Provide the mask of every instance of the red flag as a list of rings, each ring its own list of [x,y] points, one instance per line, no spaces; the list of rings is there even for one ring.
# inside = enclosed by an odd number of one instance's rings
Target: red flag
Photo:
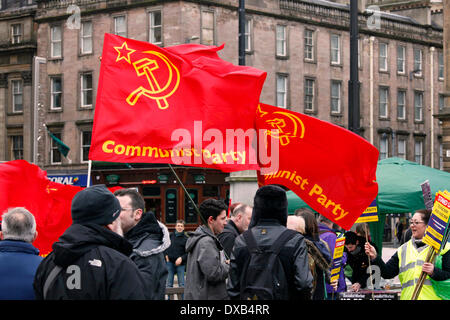
[[[0,164],[0,222],[1,220],[1,215],[10,208],[19,207],[24,207],[32,213],[36,221],[38,236],[32,244],[40,250],[40,255],[45,256],[52,251],[52,246],[64,232],[72,223],[71,214],[71,206],[72,200],[76,193],[84,189],[83,187],[62,184],[50,181],[47,177],[46,172],[39,168],[39,167],[24,160],[16,160]],[[123,187],[115,186],[108,189],[113,193]]]
[[[219,58],[217,52],[224,47],[196,45],[182,45],[165,48],[161,48],[152,44],[109,34],[105,34],[91,145],[89,159],[114,162],[169,163],[215,168],[226,172],[258,168],[255,152],[251,146],[254,132],[254,116],[266,73],[251,67],[236,66]]]
[[[52,246],[72,223],[71,214],[71,205],[73,197],[84,188],[78,186],[66,185],[50,181],[45,192],[47,193],[42,196],[47,202],[35,212],[31,211],[35,217],[37,225],[38,236],[33,245],[40,250],[40,254],[44,256],[52,251]],[[47,212],[43,210],[46,208]]]
[[[24,160],[16,160],[0,164],[0,213],[2,214],[10,208],[17,207],[23,207],[30,211],[34,216],[36,221],[38,236],[33,245],[39,249],[41,255],[47,255],[51,250],[52,245],[66,229],[71,223],[71,216],[70,212],[72,197],[83,188],[77,186],[65,185],[53,182],[47,179],[46,172],[40,169],[39,167]]]
[[[359,136],[345,129],[327,122],[306,115],[272,106],[260,104],[256,116],[256,125],[259,132],[262,130],[265,134],[268,150],[278,154],[270,156],[271,162],[260,163],[262,170],[258,178],[260,185],[279,184],[290,189],[305,201],[310,207],[345,229],[349,230],[356,220],[375,198],[378,192],[378,185],[375,180],[378,156],[379,152],[375,147]],[[279,142],[278,149],[271,147],[270,141]],[[266,139],[270,135],[273,139]]]

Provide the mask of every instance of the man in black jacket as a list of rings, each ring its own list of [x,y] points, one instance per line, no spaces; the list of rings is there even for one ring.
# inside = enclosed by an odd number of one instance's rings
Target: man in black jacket
[[[53,246],[53,251],[42,261],[37,270],[34,281],[34,292],[38,300],[46,299],[53,300],[69,299],[74,300],[145,299],[143,280],[136,265],[128,257],[132,250],[132,245],[122,237],[119,215],[121,210],[120,203],[104,185],[97,185],[85,189],[77,193],[72,201],[71,211],[73,223]]]
[[[133,251],[130,256],[138,267],[144,280],[145,290],[147,299],[154,300],[164,300],[167,277],[168,273],[165,260],[164,252],[170,245],[170,237],[167,228],[156,219],[155,215],[151,212],[145,212],[145,202],[141,195],[134,189],[131,188],[127,189],[118,189],[114,194],[120,202],[122,209],[120,217],[125,238],[133,244]]]
[[[285,190],[280,187],[273,185],[266,185],[257,190],[254,200],[254,207],[251,221],[248,232],[252,232],[258,248],[269,248],[286,229],[287,217],[287,199]],[[286,282],[282,285],[288,287],[288,300],[310,299],[313,279],[309,268],[306,244],[302,235],[299,232],[284,244],[280,251],[279,256],[286,278]],[[237,237],[235,243],[231,256],[229,280],[227,286],[228,293],[231,299],[241,299],[241,276],[245,271],[246,265],[250,258],[250,253],[243,234]],[[281,279],[281,275],[276,275],[276,278]]]
[[[217,236],[221,243],[228,258],[231,256],[231,252],[233,248],[236,237],[243,233],[243,232],[247,230],[251,220],[252,212],[252,207],[245,204],[240,204],[236,206],[231,214],[231,218],[227,222],[225,226],[224,231]]]
[[[165,255],[167,264],[167,268],[169,273],[167,280],[167,287],[173,287],[174,281],[174,275],[177,274],[178,287],[184,287],[184,280],[185,270],[187,259],[187,253],[185,249],[186,243],[188,238],[184,232],[184,228],[185,222],[182,220],[177,220],[176,223],[174,232],[170,234],[170,240],[171,244],[169,248],[165,250]],[[182,294],[182,299],[184,296]]]

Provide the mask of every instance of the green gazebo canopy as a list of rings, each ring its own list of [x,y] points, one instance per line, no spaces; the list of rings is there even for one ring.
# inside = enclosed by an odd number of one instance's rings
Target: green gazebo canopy
[[[425,207],[421,186],[422,183],[428,180],[431,188],[432,197],[440,190],[446,190],[450,191],[450,173],[425,166],[409,161],[394,157],[378,161],[376,175],[379,188],[377,199],[379,218],[379,223],[369,223],[374,242],[381,248],[382,239],[386,214],[398,214],[412,212],[419,209],[424,209]],[[289,214],[294,214],[296,208],[309,207],[304,201],[291,191],[287,191],[288,203],[288,210]]]

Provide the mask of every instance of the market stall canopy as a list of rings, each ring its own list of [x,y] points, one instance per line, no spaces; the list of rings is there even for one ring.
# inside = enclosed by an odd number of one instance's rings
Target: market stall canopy
[[[431,188],[432,196],[440,190],[450,190],[450,173],[425,166],[403,159],[394,157],[378,161],[376,176],[379,188],[378,199],[378,211],[380,215],[412,212],[419,209],[424,209],[425,207],[421,186],[422,183],[428,180]],[[287,192],[289,214],[293,214],[297,208],[309,207],[304,201],[291,191]]]

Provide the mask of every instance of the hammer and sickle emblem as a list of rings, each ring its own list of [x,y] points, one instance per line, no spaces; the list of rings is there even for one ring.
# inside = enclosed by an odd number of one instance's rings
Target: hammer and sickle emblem
[[[168,108],[169,104],[167,100],[178,88],[180,80],[180,73],[176,66],[162,53],[155,51],[147,51],[141,52],[150,56],[133,62],[132,63],[130,55],[137,50],[129,49],[125,41],[121,47],[113,47],[119,54],[116,63],[120,60],[124,60],[130,64],[132,64],[138,77],[145,77],[149,87],[140,86],[130,93],[126,99],[126,101],[129,105],[134,106],[142,95],[156,101],[158,108],[163,110]]]
[[[272,115],[279,115],[279,117],[273,118],[265,121],[276,131],[268,130],[267,129],[266,136],[271,136],[279,140],[282,146],[288,145],[290,143],[290,139],[295,138],[304,138],[305,128],[303,122],[295,115],[288,112],[277,111],[272,113]],[[262,110],[260,106],[258,106],[258,111],[261,117],[267,116],[269,113]]]
[[[170,96],[175,92],[178,87],[180,79],[179,71],[167,57],[160,53],[155,51],[148,51],[144,52],[158,57],[160,62],[161,62],[166,66],[168,73],[167,79],[165,84],[160,83],[155,75],[155,71],[161,68],[156,59],[144,58],[134,62],[133,63],[134,68],[138,77],[145,76],[149,85],[150,89],[140,86],[129,95],[126,100],[128,104],[134,106],[141,96],[145,96],[156,101],[159,109],[167,109],[169,106],[167,99]]]

